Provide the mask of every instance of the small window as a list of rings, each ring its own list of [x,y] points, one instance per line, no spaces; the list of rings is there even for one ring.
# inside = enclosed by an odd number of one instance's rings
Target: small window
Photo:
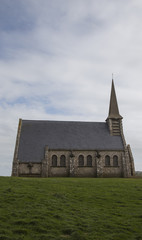
[[[55,167],[57,166],[57,157],[58,156],[54,155],[52,157],[52,166]]]
[[[110,166],[110,156],[106,155],[108,156],[105,156],[105,166]]]
[[[83,155],[79,155],[79,159],[78,157],[79,162],[79,166],[84,166],[84,156]]]
[[[113,166],[118,166],[118,156],[114,155],[116,156],[113,156]]]
[[[65,155],[61,155],[60,160],[60,165],[61,167],[65,167],[66,165],[66,159]]]
[[[91,167],[92,165],[92,157],[93,156],[89,155],[87,157],[87,166]]]

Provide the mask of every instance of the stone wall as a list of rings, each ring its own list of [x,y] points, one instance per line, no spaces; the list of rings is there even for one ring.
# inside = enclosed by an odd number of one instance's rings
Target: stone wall
[[[25,177],[23,176],[29,177],[27,176],[34,177],[41,177],[41,163],[19,163],[18,176],[22,176]]]
[[[57,176],[58,177],[88,177],[123,177],[123,172],[122,155],[123,151],[99,151],[101,152],[95,151],[64,151],[48,150],[45,153],[45,154],[49,158],[45,160],[48,162],[48,176],[51,177]],[[61,166],[60,162],[63,155],[64,155],[66,160],[66,164],[65,166]],[[105,161],[105,157],[107,156],[111,157],[110,158],[110,165],[106,167]],[[57,165],[53,167],[52,160],[53,156],[57,156]],[[114,156],[118,156],[118,165],[114,167],[113,160]],[[79,155],[83,156],[84,164],[80,167],[79,160]],[[92,156],[92,163],[89,167],[87,163],[88,156]]]
[[[22,123],[22,119],[19,119],[19,123],[17,133],[16,141],[14,154],[13,163],[12,172],[12,176],[18,176],[19,163],[18,158],[18,150],[20,138]]]
[[[122,157],[122,153],[124,152],[120,151],[101,151],[100,154],[101,156],[99,160],[98,161],[97,176],[100,177],[123,177],[123,170]],[[108,156],[110,157],[110,165],[106,166],[105,161],[105,157]],[[118,165],[116,166],[114,166],[113,159],[116,155],[118,158]]]
[[[125,177],[123,159],[125,155],[123,151],[79,151],[49,150],[47,146],[45,149],[45,159],[38,163],[22,162],[17,162],[18,169],[17,170],[17,176],[43,177]],[[114,160],[115,159],[118,161],[114,162]]]

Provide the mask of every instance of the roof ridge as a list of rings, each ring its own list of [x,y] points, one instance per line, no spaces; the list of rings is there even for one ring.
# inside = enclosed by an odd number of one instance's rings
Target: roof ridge
[[[22,119],[23,122],[27,122],[25,121],[30,122],[53,122],[60,123],[58,122],[65,123],[63,122],[70,123],[107,123],[104,121],[105,122],[101,122],[87,121],[77,121],[71,120],[73,121],[68,120],[70,121],[66,120],[68,121],[62,120],[34,120]]]

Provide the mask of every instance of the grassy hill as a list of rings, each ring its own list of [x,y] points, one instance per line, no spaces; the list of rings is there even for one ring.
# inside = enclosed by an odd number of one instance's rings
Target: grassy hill
[[[52,178],[44,179],[0,177],[0,240],[96,240],[121,240],[125,239],[132,240],[138,240],[142,239],[142,179],[102,179],[84,178],[80,179],[74,178]]]

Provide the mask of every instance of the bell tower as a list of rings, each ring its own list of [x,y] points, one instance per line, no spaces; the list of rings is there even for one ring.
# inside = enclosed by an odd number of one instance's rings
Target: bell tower
[[[108,118],[106,120],[108,124],[110,132],[111,135],[114,136],[121,135],[121,129],[122,121],[122,117],[119,113],[119,109],[118,107],[116,95],[115,91],[114,82],[112,78],[112,81],[111,93],[110,100],[109,111]]]
[[[127,145],[126,142],[123,131],[122,121],[123,117],[119,114],[119,110],[118,106],[117,101],[114,84],[114,82],[112,78],[112,83],[110,100],[109,111],[108,118],[107,116],[106,122],[108,123],[109,129],[111,136],[121,136],[124,147],[124,153],[122,157],[123,169],[123,176],[125,177],[129,177],[134,176],[135,172],[133,155],[131,150],[130,145]]]

